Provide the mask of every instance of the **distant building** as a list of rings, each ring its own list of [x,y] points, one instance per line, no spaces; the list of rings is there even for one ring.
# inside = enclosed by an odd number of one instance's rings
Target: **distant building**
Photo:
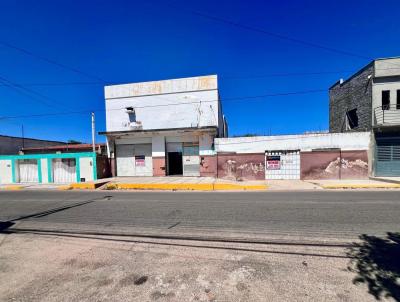
[[[32,154],[55,153],[64,153],[87,152],[92,152],[93,149],[92,144],[65,144],[61,145],[57,145],[44,147],[33,147],[23,148],[20,153],[27,154]],[[106,155],[107,153],[106,148],[106,144],[102,143],[100,144],[96,144],[95,147],[96,153],[102,155]]]
[[[109,86],[105,86],[106,126],[106,132],[99,133],[106,135],[109,155],[113,164],[114,174],[118,176],[160,176],[173,175],[196,176],[217,176],[215,161],[214,138],[227,136],[227,125],[219,98],[217,76],[203,76],[198,77]]]
[[[65,144],[64,142],[56,141],[45,140],[29,138],[16,137],[12,136],[0,135],[0,155],[10,155],[17,154],[24,148],[40,148],[52,146]]]
[[[17,154],[0,155],[0,183],[59,183],[86,182],[110,176],[110,168],[109,161],[106,155],[106,144],[96,144],[96,152],[94,152],[91,144],[60,144],[60,142],[53,142],[57,144],[51,146],[29,147],[22,148]]]
[[[329,120],[330,132],[348,132],[371,131],[373,136],[371,152],[370,156],[373,161],[371,175],[376,176],[400,176],[400,58],[384,58],[373,61],[346,80],[341,80],[334,84],[329,90],[330,103],[329,116]]]

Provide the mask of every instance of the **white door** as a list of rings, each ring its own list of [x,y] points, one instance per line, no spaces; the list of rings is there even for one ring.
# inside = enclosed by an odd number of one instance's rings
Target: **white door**
[[[299,150],[286,150],[284,151],[270,151],[266,152],[265,165],[265,171],[266,179],[300,179],[300,154]]]
[[[65,158],[61,159],[53,159],[53,181],[56,183],[67,183],[76,182],[76,160],[73,158]]]
[[[24,159],[22,160],[18,160],[18,165],[19,171],[18,176],[19,174],[19,182],[22,183],[27,183],[38,182],[38,165],[37,160],[33,159]]]
[[[12,165],[11,160],[0,160],[0,183],[5,184],[12,183]]]
[[[152,165],[152,144],[136,144],[134,145],[117,145],[117,150],[116,154],[117,160],[117,176],[153,176]]]

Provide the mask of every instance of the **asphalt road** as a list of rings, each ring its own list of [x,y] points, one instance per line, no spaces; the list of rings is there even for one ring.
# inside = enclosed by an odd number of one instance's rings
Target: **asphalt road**
[[[187,192],[128,192],[106,191],[97,192],[77,191],[5,191],[0,193],[0,221],[11,221],[15,224],[8,230],[17,229],[58,230],[67,231],[90,231],[118,233],[175,235],[190,234],[216,235],[227,237],[239,234],[255,238],[269,236],[273,238],[317,238],[350,239],[356,238],[361,234],[382,235],[388,232],[400,232],[400,191],[331,191],[285,192],[201,193]]]

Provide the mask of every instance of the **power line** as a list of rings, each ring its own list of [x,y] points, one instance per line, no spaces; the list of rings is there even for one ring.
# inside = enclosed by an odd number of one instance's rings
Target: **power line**
[[[222,23],[228,24],[235,27],[242,28],[247,30],[256,32],[270,36],[278,39],[285,40],[295,43],[332,52],[337,53],[344,55],[358,58],[363,59],[371,60],[371,58],[366,56],[351,52],[331,47],[326,46],[296,38],[279,34],[260,28],[243,24],[233,21],[212,15],[198,11],[186,9],[175,5],[171,3],[164,3],[163,1],[162,5],[166,6],[171,7],[182,12],[186,12],[195,15],[208,19]]]
[[[24,48],[16,46],[4,41],[0,41],[0,45],[17,51],[29,56],[33,57],[51,64],[65,69],[84,76],[90,78],[95,79],[102,82],[108,82],[103,79],[95,75],[90,74],[84,71],[78,69],[74,67],[71,67],[52,59],[50,59],[44,56],[40,55],[39,55]]]
[[[225,80],[253,79],[258,79],[274,77],[311,76],[316,75],[333,74],[337,74],[345,72],[354,72],[354,70],[338,70],[339,71],[303,72],[279,73],[275,73],[260,75],[246,75],[240,76],[230,75],[226,76],[222,75],[218,75],[219,78]],[[33,83],[20,83],[21,86],[30,86],[34,87],[35,86],[41,87],[50,86],[48,87],[55,86],[78,86],[113,85],[122,85],[119,83],[110,83],[105,84],[104,82],[80,82],[75,81],[71,82],[47,82],[39,83],[41,82]],[[0,86],[8,86],[6,85],[0,84]]]
[[[45,96],[30,89],[28,89],[18,84],[12,82],[1,76],[0,77],[0,82],[4,84],[4,86],[11,88],[20,93],[24,95],[49,107],[58,108],[52,104],[46,102],[40,99],[34,97],[30,94],[33,94],[42,98],[44,98],[48,99],[49,98]]]
[[[224,98],[218,100],[198,101],[187,102],[171,103],[152,105],[139,106],[135,106],[134,105],[135,109],[148,108],[163,107],[183,105],[193,104],[206,103],[220,101],[232,101],[262,98],[265,97],[274,97],[295,95],[308,94],[326,92],[326,89],[320,89],[318,90],[311,90],[291,92],[268,94],[249,96],[238,97]],[[124,107],[120,108],[108,109],[97,109],[95,110],[91,109],[75,111],[65,112],[46,113],[40,114],[25,115],[7,116],[0,116],[0,120],[19,118],[23,118],[52,116],[67,115],[80,114],[87,113],[92,111],[99,112],[104,112],[122,110],[126,108]]]

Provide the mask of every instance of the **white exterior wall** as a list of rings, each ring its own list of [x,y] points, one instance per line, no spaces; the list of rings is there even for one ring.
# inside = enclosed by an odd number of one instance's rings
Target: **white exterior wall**
[[[213,135],[206,133],[199,137],[199,150],[200,156],[214,155],[217,153],[213,149],[214,138]]]
[[[263,153],[267,150],[292,150],[309,151],[316,149],[339,148],[343,150],[368,150],[370,139],[370,132],[356,132],[352,133],[334,133],[293,135],[271,136],[244,137],[230,138],[215,138],[215,147],[217,152],[255,153]]]
[[[400,82],[398,77],[396,78],[389,78],[385,79],[385,82],[379,82],[375,81],[372,87],[372,116],[374,123],[380,124],[383,123],[383,114],[385,123],[391,123],[400,124],[400,110],[395,110],[397,102],[397,90],[400,90]],[[387,110],[383,113],[381,107],[382,105],[382,91],[386,90],[390,90],[390,100],[391,110]],[[376,121],[375,118],[375,112],[376,114]]]
[[[220,110],[216,76],[201,77],[180,79],[161,81],[108,86],[105,87],[106,109],[106,124],[107,132],[118,131],[138,130],[138,128],[132,127],[129,119],[129,115],[126,111],[125,107],[132,107],[135,109],[136,121],[136,125],[140,125],[139,129],[146,130],[184,128],[215,126],[219,126],[220,116],[219,110]]]
[[[48,162],[47,158],[42,158],[44,159],[40,159],[41,163],[42,182],[43,183],[48,183]]]
[[[11,160],[0,160],[0,183],[3,184],[7,184],[12,183],[12,165]]]
[[[396,76],[400,75],[400,58],[386,58],[382,59],[379,59],[375,60],[375,72],[374,76],[377,77],[385,77]]]
[[[89,157],[81,157],[80,159],[79,157],[80,165],[80,178],[85,178],[85,182],[94,180],[93,179],[93,159]]]
[[[164,157],[165,155],[165,137],[163,136],[155,136],[153,137],[152,138],[152,157]]]

